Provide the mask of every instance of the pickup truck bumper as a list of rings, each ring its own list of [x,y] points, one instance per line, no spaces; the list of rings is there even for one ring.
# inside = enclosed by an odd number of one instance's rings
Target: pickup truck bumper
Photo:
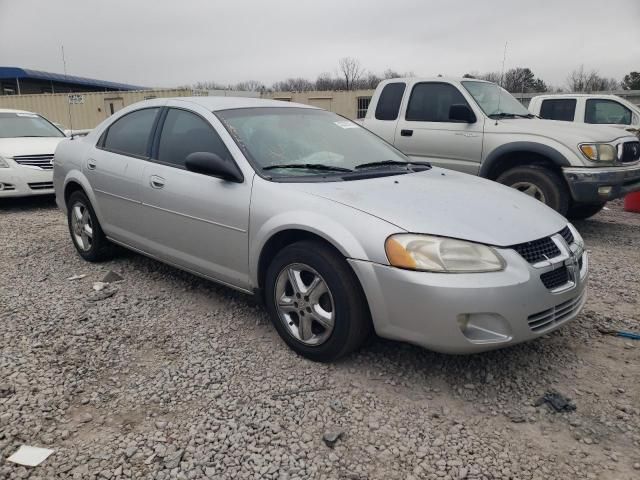
[[[578,167],[571,167],[563,168],[563,173],[571,191],[574,201],[588,204],[601,203],[625,196],[628,193],[640,190],[640,163],[628,166],[586,168]]]

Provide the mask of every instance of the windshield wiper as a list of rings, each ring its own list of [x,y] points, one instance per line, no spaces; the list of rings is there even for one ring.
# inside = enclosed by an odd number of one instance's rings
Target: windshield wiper
[[[497,112],[499,113],[494,113],[487,115],[491,118],[517,118],[515,117],[522,118],[533,118],[536,116],[535,115],[528,113],[530,114],[522,114],[503,112]]]
[[[431,164],[427,162],[416,161],[406,162],[390,160],[383,161],[373,162],[361,164],[356,166],[355,169],[371,168],[389,166],[405,166],[409,167],[413,165],[423,166],[431,168]]]
[[[298,164],[280,164],[270,165],[262,168],[262,170],[285,169],[299,169],[320,170],[325,171],[348,172],[352,172],[353,170],[347,168],[327,165],[323,164],[309,163],[302,163]]]

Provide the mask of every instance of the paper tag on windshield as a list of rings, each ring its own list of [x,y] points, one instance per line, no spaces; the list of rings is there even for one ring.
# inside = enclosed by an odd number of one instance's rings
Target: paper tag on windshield
[[[358,125],[352,122],[348,121],[338,121],[333,123],[344,129],[354,128],[358,128]]]
[[[20,117],[37,118],[38,116],[38,115],[30,113],[17,113],[16,115]]]

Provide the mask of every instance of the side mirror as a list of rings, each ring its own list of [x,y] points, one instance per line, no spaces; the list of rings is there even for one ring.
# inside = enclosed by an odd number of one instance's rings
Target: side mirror
[[[243,182],[244,178],[239,168],[230,160],[225,160],[215,153],[207,152],[193,152],[186,157],[185,162],[186,169],[193,172],[220,178],[229,181],[237,183]]]
[[[454,104],[450,106],[449,113],[449,120],[464,123],[476,123],[476,117],[472,110],[470,109],[468,105],[462,104]]]

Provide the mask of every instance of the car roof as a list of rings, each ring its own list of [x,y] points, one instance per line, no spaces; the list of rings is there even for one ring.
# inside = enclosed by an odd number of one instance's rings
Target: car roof
[[[470,81],[488,83],[494,83],[489,81],[475,78],[465,77],[455,77],[440,76],[436,77],[403,77],[388,79],[385,80],[385,82],[395,82],[399,81],[410,82],[454,82]]]
[[[595,97],[599,98],[608,97],[612,97],[621,98],[614,94],[601,94],[599,93],[595,94],[581,93],[559,93],[555,94],[544,94],[538,95],[532,98],[563,98],[586,97]]]
[[[211,111],[216,111],[243,108],[270,107],[277,107],[279,108],[288,107],[316,109],[318,108],[313,106],[285,101],[253,98],[241,97],[219,96],[196,96],[192,97],[175,97],[170,99],[176,101],[187,102],[199,105]]]
[[[34,112],[26,111],[22,110],[12,109],[0,108],[0,113],[17,113],[34,114]]]

